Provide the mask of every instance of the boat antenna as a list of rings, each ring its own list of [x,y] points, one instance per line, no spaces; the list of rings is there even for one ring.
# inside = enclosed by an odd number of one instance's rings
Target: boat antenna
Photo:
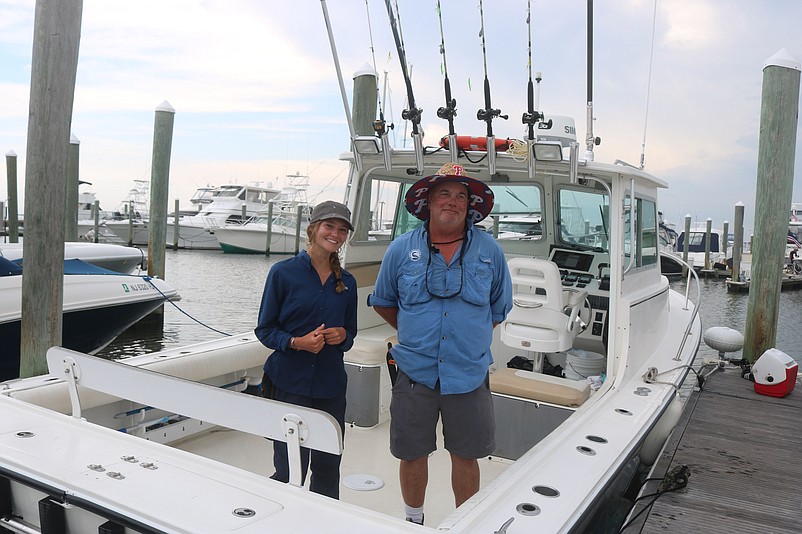
[[[419,175],[423,174],[424,165],[423,160],[423,148],[421,131],[419,126],[423,110],[415,106],[414,95],[411,80],[408,73],[406,57],[403,44],[400,36],[399,29],[400,25],[397,21],[389,0],[385,0],[386,5],[401,67],[405,82],[409,108],[402,110],[402,119],[412,122],[412,135],[414,146],[416,161],[416,166],[415,173]]]
[[[492,109],[490,85],[487,72],[485,33],[483,18],[483,2],[480,0],[479,4],[481,28],[480,33],[483,57],[484,75],[484,89],[485,109],[478,109],[477,116],[478,120],[487,122],[487,148],[488,166],[491,177],[496,174],[496,155],[495,138],[493,134],[492,123],[493,119],[497,117],[507,120],[509,115],[501,115],[501,109]]]
[[[593,135],[593,89],[592,85],[593,75],[593,0],[588,0],[587,5],[587,123],[586,146],[585,159],[592,162],[594,159],[593,147],[601,143],[601,139]]]
[[[650,52],[650,57],[647,81],[647,86],[645,110],[644,121],[644,127],[639,169],[643,169],[645,164],[645,149],[647,130],[648,115],[650,96],[650,91],[652,75],[652,70],[656,21],[657,7],[657,0],[655,0],[654,5],[652,34]]]
[[[531,0],[527,0],[527,8],[528,46],[528,74],[527,97],[527,112],[523,113],[522,118],[522,123],[528,126],[527,151],[527,157],[529,164],[529,177],[534,180],[535,174],[535,170],[534,145],[536,140],[534,129],[537,122],[544,119],[544,115],[535,109],[539,103],[539,97],[536,102],[535,91],[532,74],[532,49],[531,26]],[[542,78],[538,71],[537,78],[538,97],[539,95],[539,85]],[[549,121],[549,128],[551,125],[551,121]]]
[[[388,136],[388,129],[392,130],[394,126],[392,123],[388,126],[384,116],[384,109],[378,83],[376,87],[379,118],[373,121],[373,127],[374,131],[381,141],[386,171],[392,169],[392,151]],[[372,31],[368,1],[365,1],[370,42],[370,48],[372,56],[374,72],[378,75]]]
[[[438,108],[436,113],[439,118],[447,120],[449,125],[448,144],[450,158],[453,163],[458,163],[458,149],[456,135],[454,127],[454,118],[457,114],[456,109],[456,99],[452,98],[451,89],[448,75],[442,18],[442,12],[440,0],[438,0],[436,10],[438,14],[441,38],[440,51],[443,63],[445,102],[445,106]]]

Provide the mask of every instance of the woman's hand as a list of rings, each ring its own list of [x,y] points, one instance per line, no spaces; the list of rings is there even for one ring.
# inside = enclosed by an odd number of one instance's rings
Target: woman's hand
[[[331,345],[338,345],[344,342],[346,338],[346,332],[345,328],[341,327],[333,327],[320,330],[323,336],[326,344]]]
[[[320,352],[326,343],[324,335],[325,330],[325,324],[322,324],[314,330],[303,336],[295,338],[295,346],[298,350],[302,350],[316,354]]]

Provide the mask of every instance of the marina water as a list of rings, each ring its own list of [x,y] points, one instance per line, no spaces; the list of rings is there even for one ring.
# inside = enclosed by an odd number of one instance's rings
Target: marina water
[[[256,326],[259,306],[266,276],[272,264],[288,257],[284,255],[273,256],[228,254],[218,251],[167,250],[166,254],[165,279],[177,289],[182,298],[176,305],[165,304],[164,330],[145,319],[124,333],[98,355],[109,358],[123,358],[186,345],[250,331]],[[702,306],[700,310],[704,330],[716,326],[730,327],[744,333],[748,301],[748,293],[728,293],[723,279],[701,279]],[[802,364],[802,323],[799,319],[802,308],[802,291],[783,291],[780,296],[780,306],[776,347]],[[697,365],[705,358],[717,358],[717,353],[702,342],[697,360]],[[685,293],[685,280],[671,281],[672,289]],[[728,356],[737,360],[740,352]],[[696,294],[691,286],[691,298]]]

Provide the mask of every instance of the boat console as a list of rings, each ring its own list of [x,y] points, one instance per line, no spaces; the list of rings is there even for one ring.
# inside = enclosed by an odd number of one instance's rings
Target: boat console
[[[555,247],[551,251],[549,259],[557,265],[560,271],[562,284],[565,289],[571,289],[587,291],[588,295],[588,301],[591,311],[587,329],[578,336],[577,340],[596,342],[604,346],[604,328],[609,307],[609,265],[604,257],[591,251],[584,251],[560,248]],[[590,350],[598,350],[599,346],[586,348]]]

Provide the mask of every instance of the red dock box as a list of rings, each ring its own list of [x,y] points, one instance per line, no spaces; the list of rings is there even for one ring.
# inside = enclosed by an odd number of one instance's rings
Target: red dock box
[[[797,380],[798,364],[789,356],[775,347],[764,352],[752,366],[751,371],[754,378],[754,388],[757,393],[774,397],[785,397],[793,391]]]

